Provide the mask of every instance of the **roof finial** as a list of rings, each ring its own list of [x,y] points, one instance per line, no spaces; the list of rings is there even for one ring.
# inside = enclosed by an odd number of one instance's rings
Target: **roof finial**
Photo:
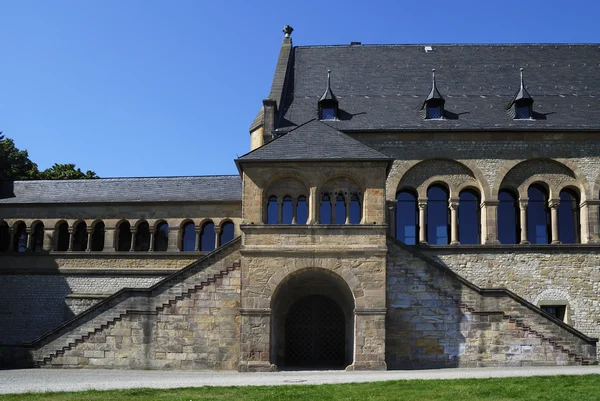
[[[523,78],[524,76],[523,71],[524,73],[524,68],[521,67],[520,70],[520,76],[521,84],[521,88],[524,88],[524,78]]]
[[[328,73],[327,78],[327,89],[330,90],[330,81],[331,69],[328,69],[327,72]]]
[[[285,38],[289,38],[291,35],[294,29],[289,25],[285,25],[283,29],[284,35]]]
[[[434,67],[432,70],[432,83],[433,87],[436,87],[435,70],[436,71]]]

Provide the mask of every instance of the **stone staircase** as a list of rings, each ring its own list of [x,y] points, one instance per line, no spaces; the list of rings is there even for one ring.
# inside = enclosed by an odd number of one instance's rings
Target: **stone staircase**
[[[136,288],[125,288],[121,290],[33,341],[24,345],[29,351],[34,366],[39,367],[54,365],[52,360],[74,349],[79,344],[86,342],[91,337],[108,329],[124,319],[132,315],[154,315],[202,290],[226,276],[231,272],[239,268],[240,263],[238,250],[242,239],[238,237],[195,262],[160,281],[151,287],[142,289]]]
[[[409,285],[409,291],[419,291],[419,287],[423,287],[428,297],[439,300],[433,304],[451,305],[460,310],[463,316],[459,327],[465,339],[463,353],[472,355],[462,358],[466,361],[459,366],[497,366],[501,364],[498,359],[504,348],[506,352],[504,364],[511,364],[511,351],[518,352],[531,346],[536,355],[525,362],[526,357],[512,361],[516,365],[532,364],[587,365],[596,362],[596,345],[597,339],[589,337],[561,321],[554,318],[524,299],[506,289],[482,289],[460,276],[446,266],[419,252],[417,247],[406,245],[392,238],[388,238],[388,274],[395,271],[398,275],[391,280],[402,280],[404,285]],[[493,347],[495,352],[485,353]],[[487,345],[482,346],[482,337]]]

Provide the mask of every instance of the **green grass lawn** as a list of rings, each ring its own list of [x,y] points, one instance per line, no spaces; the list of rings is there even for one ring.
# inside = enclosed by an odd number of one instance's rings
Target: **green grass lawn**
[[[263,400],[336,400],[351,401],[378,400],[419,401],[442,400],[458,401],[487,400],[503,401],[514,400],[548,401],[552,400],[561,401],[589,401],[600,400],[600,375],[586,375],[581,376],[526,377],[520,378],[445,380],[411,380],[356,384],[271,386],[253,387],[212,387],[169,389],[143,389],[50,393],[36,393],[5,395],[0,395],[0,401],[9,400],[101,401],[124,400],[131,401],[170,401],[229,400],[240,401]]]

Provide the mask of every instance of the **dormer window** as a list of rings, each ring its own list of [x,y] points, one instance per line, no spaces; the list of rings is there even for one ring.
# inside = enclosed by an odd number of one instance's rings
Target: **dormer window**
[[[337,99],[333,93],[331,89],[330,82],[330,78],[331,70],[328,70],[328,74],[327,87],[325,92],[320,98],[318,103],[319,113],[319,120],[334,120],[338,118],[338,103]]]
[[[523,77],[523,67],[520,70],[521,79],[519,91],[515,95],[512,100],[509,104],[507,108],[509,113],[516,120],[529,120],[533,119],[533,110],[532,105],[534,101],[531,96],[525,88]]]
[[[432,70],[432,88],[428,96],[421,107],[425,110],[425,119],[444,119],[444,108],[445,100],[438,90],[437,88],[435,74],[435,69]]]

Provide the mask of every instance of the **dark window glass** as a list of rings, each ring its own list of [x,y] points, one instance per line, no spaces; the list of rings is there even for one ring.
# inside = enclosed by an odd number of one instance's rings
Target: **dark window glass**
[[[168,233],[169,235],[168,224],[165,222],[161,222],[156,228],[154,240],[154,251],[167,251],[168,247]],[[194,240],[195,242],[195,237]]]
[[[427,208],[427,240],[429,244],[448,244],[449,232],[449,224],[448,193],[446,189],[438,185],[434,185],[429,188],[427,192],[428,199]]]
[[[320,223],[323,224],[332,224],[332,219],[331,221],[332,213],[332,207],[329,195],[328,194],[324,194],[321,199],[320,210]]]
[[[279,214],[279,209],[277,199],[275,196],[271,196],[268,201],[267,212],[267,224],[278,224]]]
[[[413,191],[403,190],[397,193],[396,200],[397,200],[396,209],[396,238],[406,244],[413,245],[417,243],[418,221],[418,211],[417,196]]]
[[[301,196],[299,197],[298,198],[297,205],[297,209],[296,214],[297,212],[296,220],[297,224],[306,224],[308,216],[308,207],[307,200],[305,196]]]
[[[56,250],[59,251],[66,251],[68,250],[69,242],[69,238],[68,225],[65,221],[58,225],[57,235]]]
[[[527,222],[527,229],[528,239],[531,244],[548,244],[550,241],[549,221],[550,219],[548,206],[548,198],[546,190],[542,187],[538,185],[531,185],[528,190]]]
[[[102,251],[104,247],[105,235],[105,224],[102,222],[97,222],[94,226],[92,234],[91,247],[91,251]]]
[[[579,243],[580,239],[579,234],[580,230],[579,215],[579,199],[576,193],[570,190],[564,190],[560,192],[560,202],[558,212],[559,239],[562,243],[569,244]]]
[[[17,252],[27,252],[27,236],[26,227],[24,223],[20,223],[16,228],[15,232],[14,243],[14,250]]]
[[[129,251],[131,247],[131,239],[132,235],[129,222],[124,222],[119,225],[118,241],[118,245],[117,250],[120,251]]]
[[[321,119],[324,120],[331,120],[336,118],[335,113],[335,109],[331,108],[322,108],[321,111]]]
[[[143,222],[138,224],[135,241],[135,251],[140,251],[144,252],[149,250],[150,240],[149,224],[147,222]]]
[[[31,250],[34,252],[38,252],[42,251],[43,247],[44,228],[44,224],[40,222],[36,224],[33,230],[31,242]]]
[[[541,309],[548,314],[558,319],[559,320],[564,321],[566,312],[566,305],[543,305],[545,306],[540,306]]]
[[[221,246],[233,240],[234,238],[234,224],[231,222],[225,222],[221,227],[220,240],[220,244]]]
[[[507,190],[500,190],[498,197],[499,202],[497,214],[498,232],[498,239],[501,244],[516,244],[520,237],[519,211],[517,197]]]
[[[10,246],[10,231],[7,223],[1,223],[0,226],[0,252],[6,252],[9,250]]]
[[[528,105],[515,105],[515,119],[530,119],[531,117],[531,107]]]
[[[459,195],[458,220],[458,239],[461,244],[480,244],[480,203],[479,196],[475,191],[469,190],[464,190]]]
[[[335,210],[335,224],[345,224],[346,220],[346,207],[344,195],[340,194],[336,197]]]
[[[361,218],[361,208],[359,198],[357,195],[352,195],[350,205],[350,224],[360,224]]]
[[[292,199],[290,196],[286,196],[283,198],[282,211],[282,224],[292,224],[293,216],[293,206]]]
[[[437,106],[432,105],[428,105],[426,108],[427,119],[440,119],[442,116],[442,110],[441,106],[437,105]]]
[[[85,222],[80,222],[75,228],[73,235],[73,240],[72,251],[86,251],[87,247],[87,238],[88,240],[87,226]]]
[[[211,222],[203,225],[201,233],[200,244],[200,250],[203,252],[209,252],[214,250],[216,245],[215,246],[216,236],[214,226],[215,225]]]
[[[188,222],[183,226],[182,235],[182,239],[181,250],[185,252],[191,252],[195,251],[196,238],[195,225],[193,222]]]

